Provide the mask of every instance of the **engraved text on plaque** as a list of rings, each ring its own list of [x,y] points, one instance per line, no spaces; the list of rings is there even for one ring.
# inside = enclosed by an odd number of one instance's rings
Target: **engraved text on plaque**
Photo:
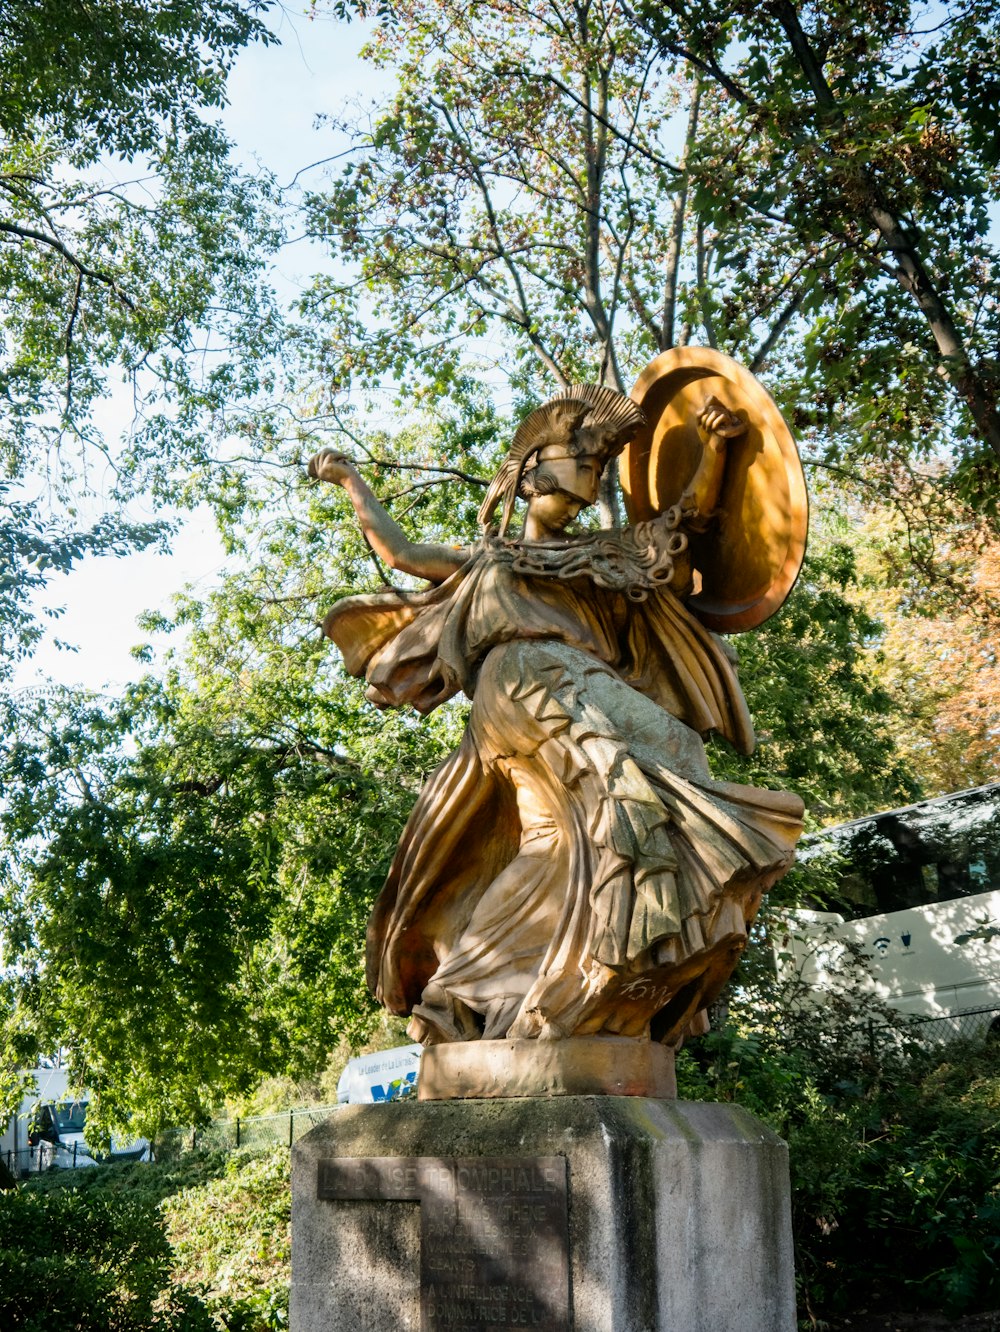
[[[540,1332],[570,1332],[567,1185],[567,1161],[561,1156],[538,1157],[410,1158],[340,1158],[319,1162],[317,1196],[335,1201],[416,1201],[420,1202],[421,1256],[420,1284],[422,1332],[505,1332],[522,1328]]]
[[[567,1194],[564,1156],[524,1158],[421,1159],[420,1166],[421,1196],[421,1295],[423,1332],[479,1332],[486,1329],[530,1328],[540,1332],[567,1332],[569,1325]]]

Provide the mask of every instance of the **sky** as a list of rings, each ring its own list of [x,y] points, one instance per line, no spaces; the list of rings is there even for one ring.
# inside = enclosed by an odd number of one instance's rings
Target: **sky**
[[[70,574],[54,581],[36,605],[65,608],[32,658],[19,668],[14,687],[31,690],[48,681],[100,690],[116,690],[146,669],[130,655],[130,648],[147,640],[135,621],[145,609],[169,610],[172,595],[188,585],[204,592],[219,578],[225,559],[208,509],[185,519],[168,555],[147,551],[121,559],[86,559]],[[236,146],[236,158],[246,168],[272,171],[281,185],[288,185],[302,168],[330,154],[333,143],[329,127],[316,128],[316,114],[335,110],[347,100],[372,98],[378,91],[378,78],[357,55],[366,37],[366,26],[298,15],[288,7],[271,12],[271,25],[281,44],[242,51],[229,81],[229,104],[222,119]],[[316,271],[323,259],[302,242],[288,246],[278,259],[274,280],[280,295],[290,298],[308,273]],[[96,417],[109,437],[118,437],[128,419],[126,392],[104,404]],[[139,521],[160,516],[150,508],[133,507],[132,517]],[[56,640],[74,645],[75,652],[57,647]]]

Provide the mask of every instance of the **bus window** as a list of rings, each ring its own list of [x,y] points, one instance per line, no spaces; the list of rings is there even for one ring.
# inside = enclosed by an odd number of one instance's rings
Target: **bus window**
[[[1000,888],[1000,783],[924,802],[829,829],[806,842],[801,857],[804,863],[831,850],[838,856],[838,900],[829,905],[851,920],[951,901]]]
[[[77,1101],[71,1103],[65,1102],[54,1107],[59,1134],[83,1132],[85,1124],[87,1101]]]

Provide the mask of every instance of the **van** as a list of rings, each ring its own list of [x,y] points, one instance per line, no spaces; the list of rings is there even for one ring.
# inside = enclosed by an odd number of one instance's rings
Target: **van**
[[[422,1048],[419,1044],[411,1044],[353,1058],[348,1061],[338,1082],[337,1099],[339,1104],[388,1103],[416,1094]]]

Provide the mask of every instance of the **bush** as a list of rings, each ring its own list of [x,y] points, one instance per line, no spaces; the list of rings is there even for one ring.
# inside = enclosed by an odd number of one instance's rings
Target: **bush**
[[[881,1307],[901,1312],[937,1309],[953,1315],[1000,1308],[1000,1042],[920,1046],[905,1019],[859,993],[851,975],[823,1008],[807,1002],[795,986],[780,986],[758,956],[732,989],[716,1030],[682,1050],[678,1059],[679,1096],[693,1099],[738,1101],[772,1125],[789,1143],[799,1303],[804,1318],[814,1328],[841,1314]]]
[[[156,1208],[140,1198],[112,1197],[75,1188],[41,1191],[26,1187],[0,1195],[0,1326],[20,1332],[52,1332],[56,1329],[102,1332],[145,1332],[146,1328],[195,1332],[214,1328],[209,1316],[189,1302],[160,1308],[160,1297],[167,1285],[172,1253]]]
[[[233,1332],[278,1328],[285,1326],[291,1250],[289,1154],[285,1147],[258,1154],[250,1151],[233,1153],[214,1177],[187,1186],[164,1199],[162,1209],[173,1247],[175,1280],[192,1289],[211,1290]]]
[[[262,1154],[182,1153],[167,1163],[106,1166],[78,1171],[53,1171],[0,1196],[0,1327],[8,1332],[274,1332],[287,1326],[288,1242],[288,1152],[280,1149]]]
[[[790,1129],[789,1143],[793,1156],[796,1233],[803,1292],[810,1304],[835,1311],[863,1307],[877,1291],[897,1308],[938,1308],[955,1315],[1000,1307],[1000,1056],[993,1048],[955,1046],[944,1052],[912,1061],[906,1077],[871,1087],[853,1103],[827,1097]]]

